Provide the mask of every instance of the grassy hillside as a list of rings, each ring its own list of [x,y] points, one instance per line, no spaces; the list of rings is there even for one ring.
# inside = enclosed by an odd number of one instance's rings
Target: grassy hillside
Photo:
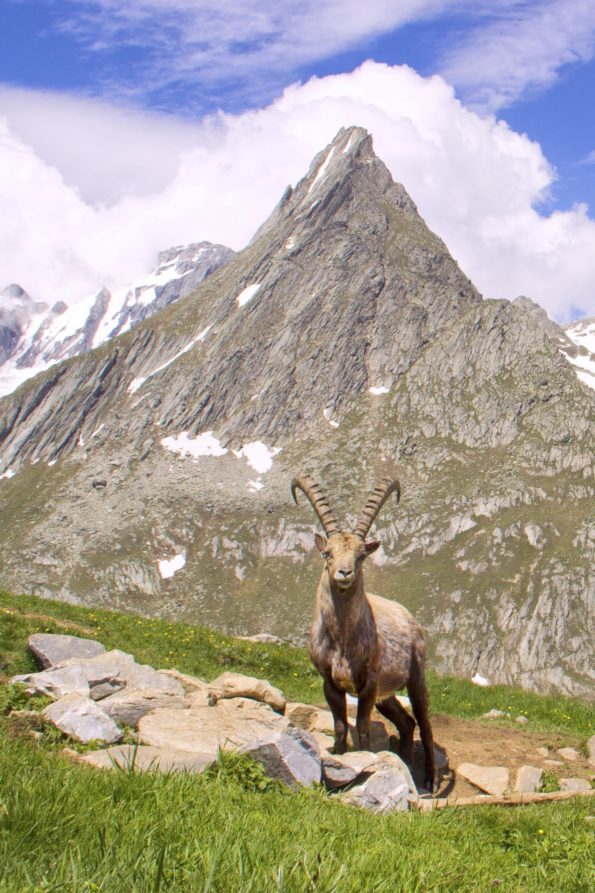
[[[320,790],[290,793],[264,778],[255,765],[228,755],[206,776],[103,773],[76,764],[47,747],[19,734],[15,724],[5,715],[0,718],[0,892],[7,893],[54,891],[129,893],[156,891],[315,891],[319,893],[402,891],[476,891],[497,888],[508,891],[586,891],[592,888],[593,825],[588,819],[592,807],[587,800],[509,809],[495,807],[376,817],[342,806]],[[0,593],[0,673],[5,677],[34,667],[25,642],[34,631],[61,632],[98,638],[108,647],[120,647],[153,666],[172,666],[210,679],[227,667],[268,677],[294,699],[321,701],[320,684],[303,651],[287,647],[255,645],[228,638],[202,628]],[[593,732],[593,710],[577,701],[539,697],[503,687],[480,689],[463,680],[430,678],[433,710],[472,718],[493,707],[527,715],[533,725],[567,737],[578,745]]]

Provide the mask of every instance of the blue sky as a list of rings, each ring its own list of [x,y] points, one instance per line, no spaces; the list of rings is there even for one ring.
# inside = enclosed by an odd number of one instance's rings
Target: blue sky
[[[5,118],[7,165],[24,164],[23,195],[41,177],[44,193],[55,190],[56,213],[87,218],[96,226],[105,208],[126,227],[124,206],[141,196],[157,205],[157,195],[172,202],[173,185],[192,169],[200,181],[199,158],[220,170],[233,138],[250,154],[267,125],[284,150],[278,182],[300,175],[309,148],[321,149],[329,139],[322,125],[308,134],[304,103],[338,103],[336,92],[340,84],[344,115],[360,117],[379,143],[409,139],[440,146],[435,169],[414,174],[407,168],[407,152],[390,169],[414,194],[424,213],[470,273],[490,295],[502,297],[529,290],[559,318],[595,311],[588,287],[595,211],[595,0],[367,0],[251,0],[5,0],[0,6],[0,119]],[[125,274],[125,258],[118,259],[96,234],[96,253],[71,242],[56,246],[62,256],[72,254],[72,284],[68,296],[102,278],[113,284]],[[482,173],[489,180],[485,159],[502,150],[508,166],[510,196],[523,192],[517,218],[510,220],[504,202],[496,210],[488,197],[475,209],[471,189]],[[439,194],[441,181],[453,171],[468,183],[457,214],[485,215],[482,245],[473,243],[472,226],[449,224],[441,210],[450,198]],[[535,232],[512,263],[509,287],[495,272],[506,254],[505,230],[512,245],[516,228],[522,233],[534,211]],[[573,279],[560,278],[558,298],[548,280],[557,265],[553,253],[558,244],[578,243],[585,255],[560,257],[577,269]],[[477,170],[466,177],[457,160],[457,148],[446,106],[463,145],[478,139]],[[442,102],[442,131],[431,132],[431,119],[407,105],[406,89],[430,109]],[[26,253],[24,244],[9,260],[0,256],[0,280],[20,273],[15,258]],[[267,215],[270,195],[261,204],[251,195],[247,227]],[[186,237],[186,229],[171,227],[148,237],[152,251],[155,241]],[[386,65],[364,76],[357,73],[366,59]],[[131,273],[136,273],[149,259],[131,252]],[[230,228],[227,241],[238,247],[247,234]],[[213,233],[196,231],[196,238],[225,238],[223,224]],[[18,208],[18,198],[8,183],[5,207]],[[504,169],[494,175],[494,188],[506,191]],[[541,279],[537,267],[545,255],[550,272]],[[288,145],[288,120],[301,120]],[[403,124],[412,121],[416,134],[407,136]],[[500,253],[488,259],[490,238]],[[408,66],[418,78],[409,79],[401,66]],[[59,195],[56,171],[65,186]],[[303,153],[294,147],[302,139]],[[288,87],[290,101],[281,96]]]

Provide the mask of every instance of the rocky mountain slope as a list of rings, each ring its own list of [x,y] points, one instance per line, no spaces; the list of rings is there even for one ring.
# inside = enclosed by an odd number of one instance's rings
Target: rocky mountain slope
[[[84,356],[54,366],[0,401],[0,510],[3,514],[1,585],[21,591],[194,619],[238,632],[266,631],[302,641],[306,634],[320,558],[312,553],[313,512],[289,503],[289,480],[301,468],[321,478],[339,517],[351,523],[359,512],[382,455],[400,462],[403,501],[385,506],[375,528],[384,546],[369,560],[368,588],[406,603],[429,629],[432,661],[438,668],[539,689],[593,696],[593,605],[595,597],[594,395],[578,378],[540,322],[521,305],[483,299],[419,215],[411,199],[375,155],[365,130],[342,130],[294,190],[289,189],[249,246],[184,298]]]
[[[225,246],[203,242],[172,248],[159,254],[157,267],[146,277],[112,294],[105,288],[70,307],[60,301],[50,308],[43,302],[34,302],[20,286],[12,285],[0,291],[0,396],[10,393],[24,381],[57,362],[83,353],[126,331],[139,322],[192,291],[205,278],[232,258],[235,252]]]

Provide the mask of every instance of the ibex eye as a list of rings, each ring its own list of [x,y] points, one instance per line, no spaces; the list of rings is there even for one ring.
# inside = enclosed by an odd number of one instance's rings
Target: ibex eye
[[[323,559],[328,560],[330,557],[330,552],[326,551],[323,551],[321,554],[323,558]]]

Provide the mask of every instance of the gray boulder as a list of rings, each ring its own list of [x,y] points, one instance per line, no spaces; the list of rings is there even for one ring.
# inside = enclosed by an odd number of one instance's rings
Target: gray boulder
[[[322,762],[322,779],[325,785],[328,790],[335,790],[347,787],[355,782],[362,775],[362,771],[345,763],[339,755],[323,755]]]
[[[28,644],[29,648],[40,665],[45,669],[61,663],[66,660],[75,659],[82,659],[94,657],[105,652],[105,648],[99,641],[69,635],[36,633],[29,637]]]
[[[323,755],[323,776],[326,786],[330,789],[335,789],[365,781],[375,774],[389,770],[398,770],[407,782],[410,802],[416,802],[419,797],[417,789],[409,768],[405,762],[397,755],[389,751],[374,753],[367,751],[352,751],[342,755]]]
[[[595,734],[589,738],[587,742],[588,760],[590,766],[595,766]]]
[[[72,736],[84,743],[94,740],[103,741],[114,743],[121,739],[122,733],[114,721],[92,700],[77,693],[71,693],[45,708],[42,713],[45,719],[50,722],[64,733]]]
[[[285,731],[272,732],[240,748],[240,752],[248,754],[260,763],[269,777],[280,781],[289,787],[308,786],[321,781],[321,758],[319,749],[315,739],[309,732],[295,728],[289,728]]]
[[[543,772],[540,768],[528,765],[523,765],[518,770],[513,790],[516,793],[532,793],[538,791],[541,785]]]
[[[408,780],[404,773],[395,767],[385,767],[377,771],[363,784],[355,787],[344,793],[339,795],[342,802],[365,809],[374,813],[386,813],[396,811],[408,811],[410,802],[410,793]]]

